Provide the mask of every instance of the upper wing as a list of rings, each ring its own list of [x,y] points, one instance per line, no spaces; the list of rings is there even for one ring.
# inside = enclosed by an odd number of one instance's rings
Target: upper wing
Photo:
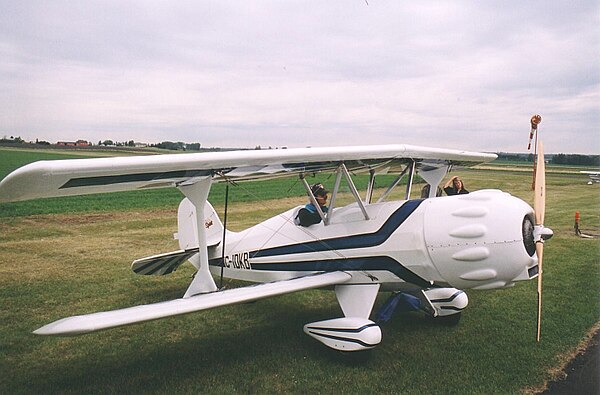
[[[276,177],[304,172],[316,172],[334,170],[342,161],[350,171],[373,170],[384,172],[399,171],[403,165],[414,160],[418,170],[453,165],[469,166],[494,160],[497,155],[491,154],[404,145],[387,145],[383,146],[370,146],[239,151],[124,157],[43,161],[32,163],[16,170],[0,182],[0,202],[25,200],[46,197],[66,196],[175,186],[179,183],[199,178],[210,176],[216,181],[227,179],[234,180],[247,180]]]
[[[351,274],[338,271],[313,275],[281,281],[250,286],[205,294],[158,303],[131,307],[123,309],[70,317],[53,322],[38,329],[33,333],[40,335],[59,335],[66,336],[83,334],[104,329],[153,320],[170,316],[180,315],[221,306],[251,301],[298,291],[343,283],[351,279]]]

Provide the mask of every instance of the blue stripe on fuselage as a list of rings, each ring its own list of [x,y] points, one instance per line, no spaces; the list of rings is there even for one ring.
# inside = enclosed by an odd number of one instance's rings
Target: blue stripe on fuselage
[[[431,288],[432,284],[406,268],[401,263],[389,256],[373,256],[369,257],[363,257],[317,260],[282,263],[251,263],[252,269],[256,271],[295,272],[322,272],[345,271],[387,271],[392,273],[404,281],[409,282],[423,288]],[[222,262],[221,257],[209,260],[209,266],[222,267]]]
[[[399,262],[391,257],[387,256],[373,256],[369,257],[345,258],[283,263],[252,263],[252,270],[279,271],[315,271],[320,272],[343,271],[387,271],[406,281],[424,288],[430,288],[431,284],[405,267]]]
[[[302,253],[319,252],[331,250],[337,250],[373,247],[384,243],[391,235],[416,209],[425,199],[408,200],[391,215],[388,219],[376,232],[318,240],[309,242],[276,247],[268,248],[250,252],[250,258],[266,257],[280,255],[285,255]]]
[[[372,247],[384,243],[399,226],[410,216],[423,201],[422,199],[408,201],[398,208],[376,232],[357,235],[347,236],[271,248],[255,251],[249,253],[250,258],[259,257],[265,257],[334,250]],[[252,270],[269,271],[323,271],[328,272],[341,270],[348,271],[374,271],[378,270],[391,272],[403,280],[425,288],[431,287],[430,283],[405,267],[401,263],[389,256],[372,256],[364,257],[316,260],[282,263],[263,263],[251,262]],[[209,261],[210,266],[222,266],[222,258],[216,258]]]

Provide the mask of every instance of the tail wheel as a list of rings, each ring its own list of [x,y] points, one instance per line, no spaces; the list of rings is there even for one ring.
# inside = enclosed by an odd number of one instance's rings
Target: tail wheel
[[[458,313],[450,315],[443,316],[431,317],[430,318],[436,325],[452,327],[453,326],[457,326],[460,321],[462,313],[463,312],[458,312]]]

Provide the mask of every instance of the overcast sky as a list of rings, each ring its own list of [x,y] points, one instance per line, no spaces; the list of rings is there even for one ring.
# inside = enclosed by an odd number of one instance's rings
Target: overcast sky
[[[537,112],[544,117],[539,129],[547,152],[600,154],[600,1],[564,1],[433,2],[421,1],[176,1],[26,1],[0,0],[0,135],[53,141],[78,139],[156,142],[167,140],[201,143],[205,146],[284,146],[291,147],[401,143],[483,151],[526,151],[530,117]]]

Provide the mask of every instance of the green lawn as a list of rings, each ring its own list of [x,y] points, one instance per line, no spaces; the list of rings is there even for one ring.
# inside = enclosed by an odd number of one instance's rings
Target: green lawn
[[[564,355],[570,353],[600,317],[600,242],[577,238],[573,232],[574,212],[580,211],[582,228],[599,234],[600,189],[598,185],[586,185],[586,177],[552,173],[548,175],[546,225],[555,230],[555,237],[546,244],[544,267],[544,308],[542,342],[535,343],[536,282],[519,283],[512,289],[493,291],[468,291],[470,303],[457,327],[439,327],[418,314],[400,314],[382,328],[383,341],[374,351],[346,355],[329,349],[301,332],[304,323],[336,317],[341,314],[333,292],[325,290],[309,291],[70,338],[35,337],[30,331],[62,317],[182,297],[194,270],[187,264],[170,276],[152,278],[134,275],[128,267],[133,259],[177,248],[171,234],[176,230],[176,206],[181,197],[177,191],[152,191],[147,205],[140,200],[148,192],[89,197],[100,206],[90,206],[90,200],[52,199],[0,205],[0,212],[12,209],[14,214],[0,216],[0,393],[282,393],[457,393],[517,393],[524,389],[542,385]],[[231,229],[240,229],[305,200],[293,179],[267,186],[257,183],[233,187],[229,221]],[[530,174],[506,171],[460,170],[468,190],[497,187],[530,201]],[[214,190],[213,200],[221,211],[222,190]],[[35,212],[35,207],[54,206],[48,211]],[[297,197],[266,200],[268,195]],[[27,211],[12,207],[31,203]],[[383,303],[387,295],[381,294],[375,308]],[[227,281],[229,287],[242,285]]]

